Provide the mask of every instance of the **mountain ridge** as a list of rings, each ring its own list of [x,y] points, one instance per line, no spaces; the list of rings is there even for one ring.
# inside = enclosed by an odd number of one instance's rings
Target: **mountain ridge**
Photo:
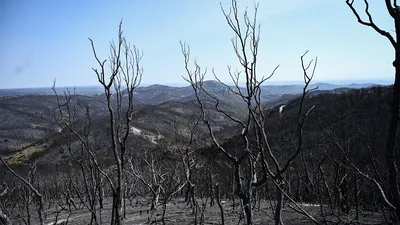
[[[59,127],[54,118],[57,113],[57,98],[53,95],[27,94],[21,95],[4,96],[0,97],[0,141],[0,154],[17,152],[30,147],[35,143],[42,143],[44,139],[60,132]],[[153,115],[150,119],[145,120],[144,124],[147,128],[154,127],[148,131],[157,134],[157,126],[165,126],[160,123],[155,123],[155,121],[165,121],[173,119],[181,115],[190,116],[189,111],[196,111],[196,99],[191,86],[181,87],[174,87],[163,85],[153,85],[145,87],[139,87],[135,89],[134,97],[134,101],[136,113],[142,112],[142,114]],[[265,85],[260,88],[262,88],[262,100],[265,108],[271,108],[275,106],[284,104],[298,97],[298,95],[304,86],[298,85],[279,85],[277,86]],[[228,88],[217,81],[205,81],[203,84],[205,89],[212,95],[221,100],[220,106],[231,113],[239,117],[241,111],[245,105],[240,97],[228,91]],[[108,112],[104,97],[101,93],[92,95],[74,95],[73,100],[78,104],[87,105],[90,109],[92,119],[97,120],[107,118]],[[332,93],[342,93],[352,90],[348,86],[357,87],[363,87],[371,84],[348,84],[347,87],[340,86],[340,89],[331,89],[339,85],[316,83],[324,88],[332,90],[320,90],[310,93],[313,95]],[[202,97],[206,102],[206,107],[211,111],[215,104],[212,98]],[[212,113],[214,116],[213,121],[226,123],[218,114]],[[224,125],[219,128],[223,134],[223,130],[228,127]],[[166,136],[168,129],[163,128]],[[64,95],[59,95],[61,101]],[[143,130],[143,125],[139,127]],[[169,126],[173,125],[168,122]]]

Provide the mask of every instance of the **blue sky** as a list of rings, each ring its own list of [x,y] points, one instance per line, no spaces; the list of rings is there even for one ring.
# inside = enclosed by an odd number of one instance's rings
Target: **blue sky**
[[[116,37],[119,22],[122,17],[125,37],[133,44],[143,50],[144,84],[157,84],[183,83],[182,77],[185,73],[179,41],[185,41],[191,46],[191,57],[196,58],[199,64],[210,69],[214,68],[220,78],[228,82],[227,64],[238,69],[238,62],[233,52],[230,40],[234,35],[225,22],[218,0],[195,0],[189,1],[179,0],[95,0],[70,0],[66,1],[44,0],[0,0],[0,88],[35,87],[48,87],[56,77],[59,86],[72,86],[97,85],[97,79],[91,68],[96,66],[87,37],[93,38],[101,58],[107,58],[109,41]],[[280,68],[271,81],[283,83],[302,79],[300,56],[308,49],[310,58],[317,56],[319,61],[315,81],[343,81],[393,80],[393,69],[392,64],[394,52],[389,42],[370,28],[359,25],[344,0],[298,0],[286,1],[264,0],[260,2],[258,21],[261,25],[261,35],[258,73],[268,75],[276,65],[280,64]],[[393,33],[393,22],[385,10],[383,1],[370,0],[371,11],[377,24]],[[254,1],[238,0],[239,9],[243,10],[248,6],[251,11]],[[359,10],[363,9],[363,1],[355,0]],[[230,0],[221,0],[224,6],[229,8]],[[212,79],[211,73],[207,78]]]

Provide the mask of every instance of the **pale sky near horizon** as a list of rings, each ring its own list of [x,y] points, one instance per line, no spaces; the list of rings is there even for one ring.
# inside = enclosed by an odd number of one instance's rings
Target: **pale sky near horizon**
[[[190,46],[192,59],[196,58],[199,64],[210,69],[214,68],[220,78],[228,82],[227,64],[239,69],[238,62],[232,49],[230,40],[233,36],[220,9],[220,0],[121,0],[117,1],[105,0],[70,0],[66,1],[48,0],[0,0],[0,88],[48,87],[52,85],[53,79],[57,79],[57,86],[73,86],[96,85],[98,80],[92,70],[96,66],[87,37],[93,38],[100,58],[107,59],[109,42],[116,37],[119,21],[123,18],[123,28],[126,39],[144,51],[143,61],[144,73],[142,84],[155,84],[184,83],[182,76],[186,76],[179,41],[186,41]],[[318,64],[315,81],[330,81],[343,80],[356,81],[383,80],[392,81],[394,76],[392,64],[394,52],[388,40],[378,34],[370,28],[360,25],[343,0],[294,0],[288,1],[260,0],[258,19],[261,25],[261,37],[258,62],[258,74],[268,75],[276,65],[281,64],[272,81],[281,82],[301,80],[300,56],[309,49],[308,59],[318,56]],[[370,6],[375,23],[394,34],[393,21],[385,10],[384,1],[371,1]],[[238,0],[239,9],[243,11],[248,6],[250,11],[253,7],[254,1]],[[364,6],[362,0],[355,0],[357,7],[362,12]],[[231,0],[222,0],[222,4],[227,10]],[[206,79],[212,79],[211,73]]]

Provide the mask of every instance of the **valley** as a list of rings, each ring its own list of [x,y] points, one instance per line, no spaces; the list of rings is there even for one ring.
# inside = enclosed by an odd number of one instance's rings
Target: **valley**
[[[102,170],[113,171],[111,148],[109,140],[110,130],[105,100],[100,93],[88,95],[68,95],[75,119],[74,130],[84,136],[85,142],[73,137],[62,123],[58,114],[66,96],[59,95],[59,104],[55,95],[43,95],[37,94],[2,97],[0,100],[1,114],[2,147],[0,152],[8,164],[20,172],[25,173],[26,165],[35,165],[41,178],[51,182],[58,182],[79,171],[80,160],[90,160],[80,147],[82,144],[89,145],[91,150],[96,156],[97,163],[101,163]],[[331,160],[323,167],[335,167],[335,158],[341,154],[334,151],[338,146],[336,141],[342,140],[344,145],[352,148],[356,147],[358,153],[350,153],[349,157],[364,155],[365,147],[384,145],[385,130],[378,125],[386,123],[384,110],[378,106],[382,106],[390,94],[390,87],[367,84],[358,85],[359,89],[350,88],[346,85],[339,87],[325,84],[325,87],[335,87],[335,89],[316,89],[308,94],[303,107],[308,108],[315,106],[304,128],[305,136],[302,144],[306,146],[301,155],[300,161],[294,161],[290,174],[289,187],[285,192],[297,202],[308,202],[327,205],[339,203],[327,202],[314,189],[316,183],[300,184],[314,177],[309,177],[314,169],[318,169],[319,161]],[[197,167],[190,173],[196,173],[196,179],[202,179],[202,173],[209,174],[220,184],[226,200],[232,201],[228,188],[231,179],[223,176],[228,175],[230,166],[225,164],[223,158],[208,136],[208,130],[201,120],[201,111],[189,87],[171,87],[158,85],[135,89],[135,96],[139,96],[135,102],[127,145],[129,149],[129,159],[147,157],[144,162],[136,161],[144,167],[150,166],[147,160],[157,158],[160,172],[168,167],[175,168],[180,160],[196,160]],[[284,85],[280,93],[278,87],[274,87],[262,97],[263,111],[266,117],[265,125],[272,152],[282,162],[292,154],[294,145],[292,143],[296,133],[296,116],[301,96],[300,89],[296,86]],[[204,108],[213,127],[213,132],[230,154],[241,154],[236,147],[244,144],[241,140],[240,127],[227,117],[219,113],[212,99],[204,98]],[[246,106],[223,85],[219,86],[215,81],[206,81],[204,86],[209,88],[207,93],[221,100],[219,109],[236,118],[244,119]],[[202,194],[201,201],[215,201],[208,189],[209,185],[200,183],[196,186]],[[81,213],[62,210],[59,220],[67,216],[72,224]],[[149,216],[147,207],[136,207],[136,213],[146,211],[148,212],[135,219],[144,223]],[[138,185],[141,179],[136,173],[145,174],[140,168],[131,167],[136,177],[131,185]],[[330,221],[342,220],[346,214],[342,212],[335,216],[329,215]],[[205,210],[207,217],[211,224],[218,219],[218,215],[213,216]],[[132,195],[127,195],[126,198],[132,198],[141,191],[128,188]],[[43,175],[54,167],[58,169],[57,175]],[[174,211],[175,204],[181,204],[187,200],[181,199],[167,207]],[[170,212],[166,217],[169,222],[178,221]],[[372,149],[377,159],[383,157],[378,150]],[[154,220],[158,220],[164,211],[160,209],[161,214],[155,212]],[[300,176],[303,170],[310,174],[305,177]],[[57,209],[52,209],[46,213],[51,216]],[[263,203],[262,210],[269,211],[268,206]],[[83,201],[75,195],[74,202]],[[319,219],[323,219],[317,212],[313,212]],[[297,224],[288,220],[289,213],[285,218],[291,224]],[[190,215],[183,220],[193,220]],[[264,86],[263,91],[268,90],[269,86]],[[55,206],[48,202],[50,209]],[[140,200],[149,203],[149,199]],[[260,196],[264,195],[259,188]],[[192,130],[196,123],[197,129]],[[319,146],[325,146],[322,151]],[[42,185],[48,185],[42,180]],[[238,220],[234,215],[233,220]],[[329,186],[334,184],[325,183]]]
[[[5,35],[1,35],[0,90],[0,225],[68,225],[192,224],[301,225],[379,225],[400,224],[400,32],[400,9],[396,1],[311,1],[307,2],[265,1],[248,6],[246,1],[143,1],[93,2],[69,0],[41,2],[3,1],[0,27]],[[377,39],[360,27],[367,27],[375,33]],[[54,86],[45,87],[51,79]]]

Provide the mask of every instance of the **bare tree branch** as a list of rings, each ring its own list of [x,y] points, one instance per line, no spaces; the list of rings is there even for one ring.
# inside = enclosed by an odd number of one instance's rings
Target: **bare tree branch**
[[[367,22],[361,19],[361,18],[357,11],[354,7],[354,0],[346,0],[346,3],[352,11],[355,16],[360,24],[371,27],[377,32],[388,39],[394,48],[396,48],[396,42],[392,35],[388,32],[379,28],[374,22],[371,15],[369,11],[369,5],[368,0],[364,0],[365,6],[365,13],[367,14],[368,18],[369,21]],[[385,0],[386,4],[389,4],[389,5],[387,5],[388,10],[392,16],[393,17],[395,16],[394,11],[390,4],[390,0]]]

